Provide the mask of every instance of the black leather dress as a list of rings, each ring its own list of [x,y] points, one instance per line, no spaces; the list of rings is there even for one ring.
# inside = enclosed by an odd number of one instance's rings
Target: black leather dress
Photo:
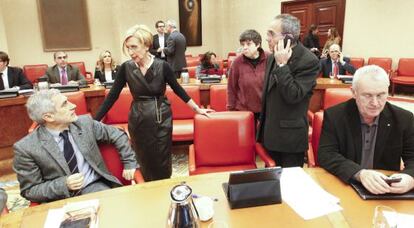
[[[124,63],[120,66],[117,76],[108,96],[105,100],[95,118],[97,120],[101,120],[117,99],[123,87],[127,84],[133,97],[128,120],[128,128],[131,138],[132,146],[136,153],[138,162],[145,181],[149,181],[169,178],[172,172],[171,161],[172,131],[172,114],[169,101],[165,96],[166,84],[168,83],[176,94],[186,103],[191,99],[178,83],[171,68],[165,61],[154,59],[154,61],[144,76],[135,63],[131,60]]]

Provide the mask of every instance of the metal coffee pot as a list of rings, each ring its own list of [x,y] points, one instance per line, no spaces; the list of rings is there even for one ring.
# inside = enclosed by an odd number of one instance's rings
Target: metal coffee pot
[[[170,193],[171,199],[171,203],[169,211],[167,223],[166,227],[171,228],[196,228],[200,227],[200,222],[197,210],[193,202],[192,195],[192,189],[188,185],[184,184],[180,184],[173,187]]]

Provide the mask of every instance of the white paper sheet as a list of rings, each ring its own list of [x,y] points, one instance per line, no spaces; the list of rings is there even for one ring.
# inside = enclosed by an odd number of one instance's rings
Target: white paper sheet
[[[400,228],[413,228],[414,226],[414,215],[401,213],[395,213],[397,214],[396,218],[392,216],[394,216],[395,215],[389,212],[384,212],[384,215],[387,220],[387,221],[391,221],[392,224],[394,222],[392,222],[395,218],[397,221],[397,227]]]
[[[283,168],[281,180],[281,186],[282,200],[286,203],[297,213],[304,219],[307,220],[315,218],[334,212],[342,210],[342,207],[339,206],[339,198],[336,197],[322,189],[301,167],[294,167],[292,168]]]
[[[55,228],[59,227],[61,222],[62,222],[64,215],[65,212],[63,208],[60,208],[56,209],[50,209],[48,212],[48,213],[45,224],[44,223],[44,228]]]

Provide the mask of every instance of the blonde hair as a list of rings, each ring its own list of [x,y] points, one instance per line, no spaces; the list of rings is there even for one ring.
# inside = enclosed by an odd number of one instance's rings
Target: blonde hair
[[[99,56],[98,62],[97,66],[98,64],[98,68],[102,73],[105,69],[104,62],[103,60],[105,56],[106,53],[109,53],[111,57],[111,70],[114,70],[116,67],[116,62],[113,57],[111,52],[108,50],[104,50],[106,51],[101,52]]]
[[[133,26],[127,30],[125,38],[123,44],[123,51],[125,55],[126,53],[127,55],[128,51],[126,47],[126,42],[129,38],[134,37],[142,44],[147,47],[149,48],[152,46],[153,42],[153,35],[150,30],[146,25],[135,25]]]

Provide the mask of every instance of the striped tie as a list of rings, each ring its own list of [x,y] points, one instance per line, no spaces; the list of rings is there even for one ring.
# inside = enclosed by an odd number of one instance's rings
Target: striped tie
[[[70,171],[72,174],[77,173],[79,172],[78,168],[77,161],[74,151],[73,147],[69,139],[68,130],[65,130],[59,134],[63,138],[64,142],[64,156],[67,163]],[[72,191],[71,193],[71,196],[75,196],[79,194],[81,190],[82,189],[76,191]]]

